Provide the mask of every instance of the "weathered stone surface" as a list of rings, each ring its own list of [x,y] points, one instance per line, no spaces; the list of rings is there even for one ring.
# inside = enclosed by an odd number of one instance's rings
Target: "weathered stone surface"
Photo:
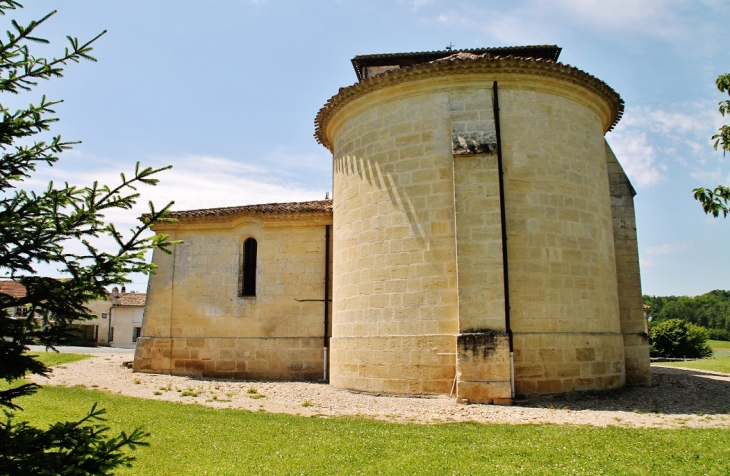
[[[411,378],[394,374],[387,361],[368,353],[380,351],[375,341],[391,334],[413,342],[408,352],[426,359],[435,349],[422,343],[428,335],[447,341],[471,329],[506,330],[497,166],[492,146],[469,148],[469,142],[492,145],[495,135],[491,87],[494,80],[500,81],[500,95],[512,330],[514,335],[516,390],[523,393],[559,393],[581,388],[615,388],[626,380],[623,334],[619,310],[619,284],[614,243],[614,223],[603,134],[605,125],[600,98],[551,79],[494,75],[446,83],[442,78],[406,82],[379,90],[351,104],[341,104],[330,120],[337,126],[329,132],[334,154],[334,218],[335,245],[333,353],[332,357],[333,385],[365,391],[395,391]],[[490,394],[491,382],[510,382],[509,347],[503,344],[495,354],[500,362],[469,360],[455,347],[457,394],[462,398],[489,400],[512,397]],[[441,367],[421,367],[418,372],[418,383],[443,379]],[[449,349],[439,345],[436,353],[449,354]],[[460,396],[468,390],[480,397]],[[348,351],[339,348],[347,341]]]
[[[475,132],[470,132],[452,133],[452,150],[454,155],[466,155],[481,154],[496,153],[497,149],[496,133],[492,132],[484,132],[479,131]]]
[[[138,342],[134,366],[135,371],[232,378],[253,378],[277,380],[317,380],[323,378],[325,227],[332,222],[329,213],[314,213],[290,218],[274,216],[267,220],[252,216],[234,216],[221,224],[218,218],[180,217],[180,222],[157,228],[185,242],[175,247],[171,255],[155,252],[152,261],[159,266],[156,273],[151,275],[142,337]],[[243,242],[253,236],[258,242],[256,297],[241,297],[241,275]]]
[[[643,313],[643,302],[639,269],[639,258],[634,203],[633,198],[636,194],[629,180],[607,142],[605,145],[608,170],[614,229],[618,283],[621,330],[624,336],[625,361],[627,382],[636,385],[651,385],[649,358],[648,325]]]

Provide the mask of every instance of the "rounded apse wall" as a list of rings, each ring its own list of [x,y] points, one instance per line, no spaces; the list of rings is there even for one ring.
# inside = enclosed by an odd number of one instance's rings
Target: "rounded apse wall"
[[[456,376],[457,335],[471,330],[464,317],[498,331],[503,296],[493,290],[501,284],[487,279],[481,297],[464,307],[464,283],[469,281],[472,267],[501,265],[501,248],[480,240],[480,233],[500,218],[498,207],[478,210],[476,195],[493,196],[476,178],[481,171],[492,181],[493,153],[477,150],[484,170],[463,171],[455,152],[455,124],[467,133],[489,128],[492,85],[498,80],[503,158],[512,329],[515,355],[515,386],[518,393],[552,393],[622,386],[625,380],[623,345],[619,319],[612,218],[603,134],[618,119],[618,96],[596,79],[567,66],[523,60],[481,60],[435,64],[385,74],[343,90],[320,111],[318,138],[334,153],[333,207],[334,218],[333,320],[329,378],[333,386],[363,391],[412,394],[449,392]],[[474,229],[457,229],[457,214],[468,209]],[[475,258],[464,265],[458,255],[471,253]]]

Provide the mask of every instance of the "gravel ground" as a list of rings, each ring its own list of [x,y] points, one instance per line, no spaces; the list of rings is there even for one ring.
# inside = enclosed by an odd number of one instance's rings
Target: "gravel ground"
[[[128,354],[97,355],[89,359],[57,367],[50,379],[33,377],[42,385],[83,386],[134,397],[226,408],[323,417],[356,416],[388,421],[423,423],[470,422],[509,424],[540,423],[657,428],[730,428],[730,375],[686,369],[652,366],[652,387],[629,388],[601,394],[531,399],[512,406],[476,405],[463,405],[446,396],[426,398],[400,397],[364,394],[337,389],[323,384],[296,382],[254,382],[202,379],[165,375],[134,373],[122,364],[132,358]]]

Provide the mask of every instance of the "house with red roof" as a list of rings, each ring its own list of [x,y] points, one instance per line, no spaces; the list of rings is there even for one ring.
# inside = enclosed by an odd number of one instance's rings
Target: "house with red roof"
[[[115,286],[106,298],[88,302],[87,306],[95,317],[89,320],[81,321],[73,325],[80,331],[81,339],[86,345],[100,345],[125,348],[135,348],[137,340],[141,336],[146,297],[146,293],[127,292],[123,286],[121,292]],[[12,280],[0,280],[0,293],[18,298],[26,296],[26,291],[23,285]],[[28,316],[28,307],[20,306],[15,308],[6,310],[12,317],[21,318]]]

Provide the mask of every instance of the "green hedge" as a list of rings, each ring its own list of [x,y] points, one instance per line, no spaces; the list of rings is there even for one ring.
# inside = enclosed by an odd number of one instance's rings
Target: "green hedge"
[[[708,337],[706,329],[680,319],[670,319],[652,325],[649,331],[651,357],[682,358],[702,358],[712,356],[713,352],[707,343]]]

